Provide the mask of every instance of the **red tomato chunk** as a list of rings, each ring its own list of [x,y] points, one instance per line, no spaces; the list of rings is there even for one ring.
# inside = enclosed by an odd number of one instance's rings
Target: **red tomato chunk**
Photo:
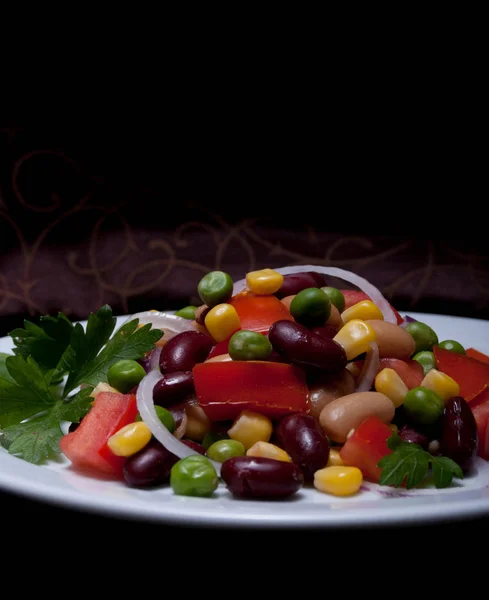
[[[285,363],[258,361],[230,361],[228,362],[206,362],[197,364],[193,370],[194,382],[197,399],[208,418],[214,421],[234,419],[244,410],[259,412],[270,417],[278,417],[293,412],[305,412],[308,408],[308,390],[304,372],[296,366]]]
[[[137,414],[136,396],[132,394],[125,394],[113,392],[101,392],[97,396],[90,411],[82,420],[76,430],[65,435],[60,441],[60,447],[62,451],[76,469],[95,471],[100,474],[122,478],[122,469],[126,458],[114,455],[107,446],[108,439],[117,431],[128,424],[134,422]]]
[[[365,478],[372,482],[378,483],[381,473],[381,469],[377,466],[379,461],[385,456],[392,452],[387,445],[387,440],[392,434],[392,429],[375,415],[367,418],[356,428],[354,432],[347,440],[340,450],[340,455],[343,461],[350,466],[355,466],[361,470]]]

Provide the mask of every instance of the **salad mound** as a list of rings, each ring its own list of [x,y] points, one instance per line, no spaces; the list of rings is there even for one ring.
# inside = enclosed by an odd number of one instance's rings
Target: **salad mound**
[[[235,283],[225,271],[210,271],[197,284],[200,306],[185,306],[173,314],[152,310],[133,315],[115,331],[117,321],[108,305],[89,316],[86,327],[72,323],[63,315],[41,317],[39,326],[25,320],[24,327],[12,331],[13,354],[0,356],[0,443],[12,454],[37,465],[61,452],[75,469],[87,475],[116,479],[131,487],[150,488],[170,486],[175,494],[211,497],[221,483],[234,497],[280,499],[292,496],[306,485],[324,494],[347,497],[360,493],[364,482],[408,489],[420,486],[449,487],[472,472],[477,457],[489,460],[489,357],[475,348],[465,348],[456,340],[441,340],[428,324],[401,315],[372,283],[347,270],[313,265],[257,269]]]

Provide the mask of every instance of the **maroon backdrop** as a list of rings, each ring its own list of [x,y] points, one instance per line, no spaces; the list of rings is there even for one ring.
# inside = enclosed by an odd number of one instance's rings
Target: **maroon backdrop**
[[[163,134],[117,130],[11,126],[0,129],[0,333],[4,335],[24,319],[62,311],[73,319],[83,319],[106,302],[120,315],[151,308],[172,310],[198,301],[195,290],[200,277],[211,269],[227,270],[235,280],[250,270],[292,264],[332,265],[355,271],[377,285],[399,310],[428,312],[489,318],[489,252],[484,234],[485,225],[474,215],[460,209],[467,202],[463,197],[451,204],[431,186],[427,194],[398,180],[398,188],[380,184],[383,178],[358,181],[358,173],[341,172],[332,186],[327,183],[313,190],[305,168],[291,179],[290,165],[268,167],[264,148],[259,159],[240,163],[226,147],[215,155],[206,151],[205,144],[183,139],[178,147],[165,148]],[[316,184],[323,179],[317,163],[308,163]]]

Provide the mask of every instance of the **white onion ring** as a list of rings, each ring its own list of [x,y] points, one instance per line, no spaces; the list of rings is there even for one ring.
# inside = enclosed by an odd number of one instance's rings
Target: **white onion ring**
[[[156,346],[151,352],[149,362],[149,368],[152,370],[161,368],[159,366],[159,361],[162,349],[162,346]]]
[[[376,375],[379,369],[380,363],[379,350],[377,342],[371,342],[367,351],[366,357],[357,381],[356,392],[362,392],[369,391],[372,387]]]
[[[178,426],[174,431],[173,434],[177,439],[181,439],[184,435],[186,431],[187,427],[188,418],[186,413],[185,410]]]
[[[365,279],[354,273],[346,270],[335,267],[330,267],[319,265],[298,265],[294,266],[287,266],[272,269],[283,275],[312,271],[342,279],[358,287],[361,291],[365,292],[382,312],[386,322],[397,324],[397,318],[389,302],[383,295],[378,288]],[[241,292],[246,289],[246,279],[242,279],[234,283],[233,291],[233,295]]]
[[[149,310],[134,314],[125,321],[126,323],[135,319],[139,319],[139,324],[143,325],[150,323],[154,328],[167,329],[177,333],[192,330],[196,330],[195,321],[184,318],[169,312],[162,312],[153,310]]]
[[[162,374],[157,370],[151,370],[139,383],[136,394],[137,406],[140,415],[142,419],[148,426],[152,433],[167,450],[180,458],[184,458],[193,455],[199,455],[199,453],[188,446],[175,437],[163,424],[156,414],[153,398],[153,389],[156,383],[162,378]],[[210,459],[219,477],[220,475],[221,464]]]

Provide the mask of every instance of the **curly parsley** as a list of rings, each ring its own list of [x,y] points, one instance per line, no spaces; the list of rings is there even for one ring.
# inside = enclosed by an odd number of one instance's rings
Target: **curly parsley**
[[[78,422],[89,411],[93,398],[89,395],[98,381],[106,381],[107,372],[111,365],[121,359],[139,359],[152,349],[164,333],[160,330],[151,328],[151,323],[138,328],[139,320],[134,319],[124,324],[113,334],[117,322],[109,305],[104,305],[95,313],[90,314],[85,330],[80,323],[73,324],[60,312],[57,317],[41,317],[39,326],[28,321],[24,322],[24,329],[15,329],[9,334],[14,342],[13,355],[2,354],[0,362],[0,442],[10,453],[36,464],[60,452],[59,441],[63,434],[61,427],[63,421]]]
[[[390,485],[399,488],[403,483],[408,490],[415,487],[423,481],[427,476],[431,475],[436,488],[446,488],[452,483],[453,477],[463,479],[463,472],[460,466],[448,457],[432,455],[417,444],[403,441],[397,433],[393,433],[387,441],[388,446],[393,452],[385,456],[379,461],[378,465],[382,470],[379,482],[382,485]]]

